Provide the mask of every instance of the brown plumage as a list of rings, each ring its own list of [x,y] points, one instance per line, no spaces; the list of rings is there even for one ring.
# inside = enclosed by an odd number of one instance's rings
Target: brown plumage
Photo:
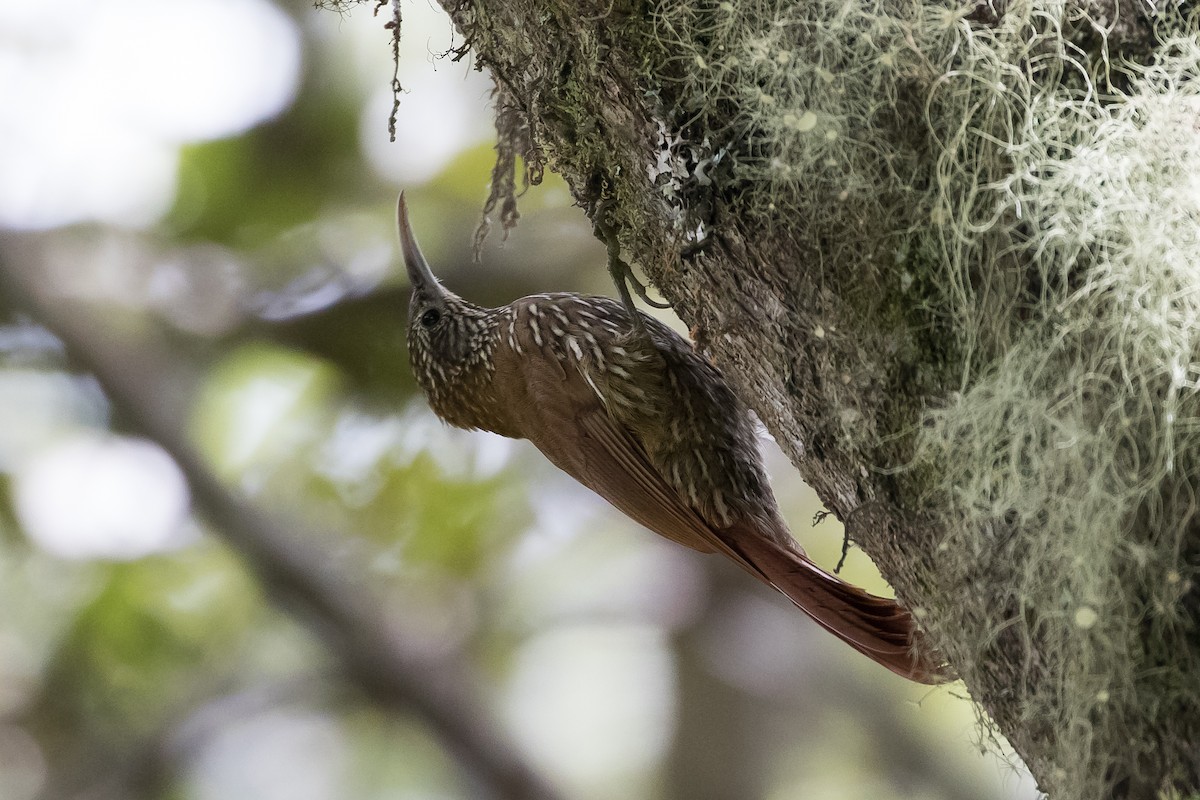
[[[724,554],[757,578],[779,590],[827,630],[890,670],[919,682],[936,683],[946,676],[935,656],[920,645],[911,614],[895,601],[870,595],[815,566],[789,534],[766,477],[748,412],[715,368],[696,354],[686,339],[644,314],[638,327],[622,304],[607,298],[565,293],[531,295],[499,308],[481,308],[444,289],[434,277],[414,238],[402,194],[397,214],[404,255],[412,287],[408,344],[412,368],[434,411],[451,425],[530,440],[550,461],[651,531],[700,552]]]

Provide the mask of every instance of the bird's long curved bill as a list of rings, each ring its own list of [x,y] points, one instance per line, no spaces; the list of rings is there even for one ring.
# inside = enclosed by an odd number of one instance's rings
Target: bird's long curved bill
[[[442,293],[441,287],[421,251],[409,221],[404,192],[399,195],[397,210],[397,220],[403,255],[413,291],[423,290],[434,295]]]

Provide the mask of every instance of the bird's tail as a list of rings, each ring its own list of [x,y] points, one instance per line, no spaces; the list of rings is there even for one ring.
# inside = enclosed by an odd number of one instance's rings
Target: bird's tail
[[[820,625],[868,657],[899,675],[924,684],[940,684],[954,679],[953,673],[917,629],[910,612],[894,600],[872,595],[823,570],[803,554],[753,532],[739,537],[735,528],[722,532],[721,538],[752,573],[781,592]]]

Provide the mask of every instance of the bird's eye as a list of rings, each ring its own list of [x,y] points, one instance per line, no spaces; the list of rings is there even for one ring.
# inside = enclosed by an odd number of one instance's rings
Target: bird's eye
[[[441,313],[436,309],[431,308],[422,313],[420,320],[420,322],[424,328],[433,328],[441,319]]]

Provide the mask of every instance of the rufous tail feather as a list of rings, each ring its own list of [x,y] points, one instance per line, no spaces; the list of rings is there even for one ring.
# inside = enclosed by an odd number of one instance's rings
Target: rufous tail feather
[[[735,528],[722,532],[721,538],[740,558],[752,573],[781,592],[821,626],[866,656],[899,675],[924,684],[940,684],[954,679],[953,673],[940,657],[924,640],[909,611],[894,600],[872,595],[825,571],[804,555],[753,532],[740,536]]]

